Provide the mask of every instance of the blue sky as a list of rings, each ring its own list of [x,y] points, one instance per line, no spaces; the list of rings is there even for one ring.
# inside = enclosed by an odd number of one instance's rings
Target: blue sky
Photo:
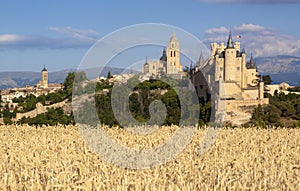
[[[269,56],[281,54],[300,56],[300,15],[300,1],[292,0],[238,0],[172,0],[149,0],[145,1],[139,0],[118,1],[114,0],[109,1],[85,0],[74,1],[68,0],[63,1],[53,0],[35,1],[31,0],[23,1],[10,0],[5,1],[0,0],[0,71],[40,71],[45,64],[49,71],[54,71],[73,68],[77,67],[88,49],[100,38],[120,28],[139,23],[162,23],[177,26],[191,33],[208,45],[214,41],[218,42],[225,41],[230,30],[235,35],[241,35],[242,47],[246,47],[246,52],[251,53],[255,56]]]

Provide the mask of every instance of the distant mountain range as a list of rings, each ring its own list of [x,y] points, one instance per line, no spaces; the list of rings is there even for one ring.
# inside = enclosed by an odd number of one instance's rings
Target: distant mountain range
[[[283,82],[286,82],[291,85],[299,86],[300,84],[300,57],[284,55],[277,55],[279,56],[267,57],[258,57],[258,58],[254,60],[256,61],[259,73],[263,74],[264,75],[270,75],[273,82],[275,84]]]
[[[39,72],[0,72],[0,89],[4,89],[18,87],[23,87],[27,85],[33,86],[37,84],[41,79],[41,73]],[[49,83],[63,83],[66,77],[69,72],[74,72],[77,70],[73,69],[68,69],[70,70],[65,70],[53,72],[49,72]],[[109,67],[106,67],[101,71],[101,75],[106,76],[108,72],[109,70],[111,74],[111,75],[123,73],[129,73],[130,71],[118,68]],[[89,80],[90,79],[94,79],[99,76],[99,72],[98,74],[99,69],[97,68],[92,68],[90,69],[86,69],[85,71],[88,75]]]
[[[284,55],[277,55],[279,56],[267,57],[259,57],[255,59],[258,69],[259,73],[266,75],[270,75],[275,85],[282,82],[286,82],[292,85],[300,86],[300,57]],[[41,73],[37,72],[0,72],[0,89],[3,89],[17,87],[23,87],[27,85],[33,86],[37,84],[41,79]],[[69,70],[65,70],[54,72],[49,72],[49,83],[63,83],[68,73],[76,71],[74,68]],[[107,67],[102,70],[101,75],[106,76],[109,70],[113,76],[113,74],[127,73],[131,72],[129,70],[125,70],[120,68]],[[98,73],[99,69],[93,68],[85,70],[88,76],[91,79],[95,78],[100,75]]]

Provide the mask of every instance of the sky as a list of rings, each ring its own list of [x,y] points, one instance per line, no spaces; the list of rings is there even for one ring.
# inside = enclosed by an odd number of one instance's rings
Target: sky
[[[45,65],[49,71],[55,71],[78,68],[87,51],[100,39],[121,28],[143,23],[160,23],[178,27],[190,33],[202,41],[209,48],[211,42],[226,42],[230,32],[235,36],[240,35],[241,39],[234,38],[234,41],[240,41],[242,48],[246,48],[246,53],[251,54],[255,57],[281,55],[287,55],[300,56],[300,9],[300,0],[175,0],[134,0],[120,1],[112,0],[108,1],[94,0],[50,0],[28,0],[24,1],[10,0],[0,0],[0,72],[9,71],[30,71],[39,72]],[[169,39],[165,39],[167,44]]]

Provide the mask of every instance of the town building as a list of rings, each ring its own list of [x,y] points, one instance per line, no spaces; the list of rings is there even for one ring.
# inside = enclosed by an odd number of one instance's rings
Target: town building
[[[19,87],[7,89],[1,91],[1,99],[3,104],[9,103],[13,103],[13,99],[15,98],[24,97],[31,94],[37,97],[43,94],[45,94],[45,95],[52,92],[56,92],[63,89],[63,84],[59,83],[49,83],[48,71],[45,66],[44,67],[41,72],[41,80],[35,85],[37,86],[31,86]]]

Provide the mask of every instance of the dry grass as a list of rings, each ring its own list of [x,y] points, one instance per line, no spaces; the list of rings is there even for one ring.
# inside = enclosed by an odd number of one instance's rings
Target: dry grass
[[[166,164],[149,169],[143,169],[133,170],[120,168],[102,161],[97,155],[90,152],[75,127],[71,126],[63,127],[46,127],[37,129],[29,126],[0,126],[0,190],[300,190],[300,129],[258,129],[254,128],[248,129],[239,128],[235,129],[222,129],[214,146],[203,155],[197,155],[198,146],[201,141],[204,130],[200,130],[190,145],[177,157]],[[115,128],[107,129],[108,134],[122,144],[137,148],[147,148],[160,144],[173,133],[175,127],[164,127],[153,134],[146,136],[134,136],[126,131]]]

